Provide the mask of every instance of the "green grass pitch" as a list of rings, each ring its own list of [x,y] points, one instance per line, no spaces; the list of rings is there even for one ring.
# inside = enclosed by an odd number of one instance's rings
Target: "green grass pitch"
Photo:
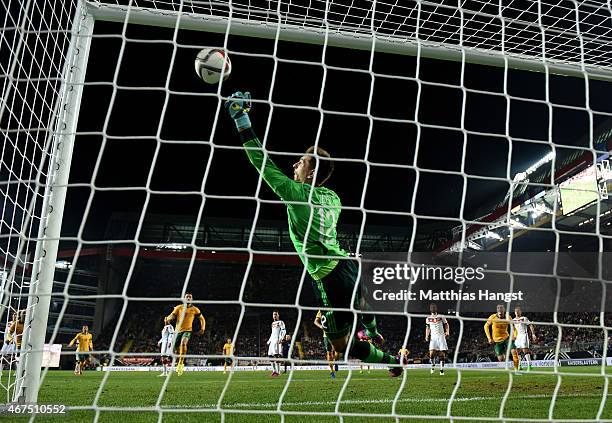
[[[161,408],[175,409],[163,412],[161,422],[222,422],[271,422],[279,422],[278,401],[288,379],[287,373],[275,379],[262,372],[234,372],[220,406],[226,411],[223,416],[215,409],[228,377],[220,372],[186,372],[181,378],[172,373],[161,399],[160,395],[165,379],[154,372],[114,372],[110,374],[96,404],[101,407],[154,407],[159,398]],[[333,381],[325,371],[295,371],[284,397],[280,410],[300,413],[285,415],[284,422],[339,422],[340,418],[316,413],[334,413],[336,402],[348,374],[341,371]],[[401,385],[402,378],[390,379],[385,371],[372,369],[371,373],[354,371],[344,393],[338,411],[344,414],[343,422],[394,422],[392,415],[393,400]],[[449,422],[446,418],[434,419],[425,416],[446,416],[449,398],[458,379],[457,371],[448,369],[445,376],[430,375],[428,370],[411,370],[407,372],[406,383],[396,403],[395,413],[401,416],[418,416],[399,420],[414,421]],[[471,421],[488,421],[499,416],[502,400],[510,377],[507,372],[487,370],[463,370],[459,387],[451,411],[452,415],[478,419]],[[605,378],[598,374],[600,367],[563,368],[563,372],[588,373],[594,376],[574,374],[562,377],[554,410],[553,418],[574,420],[595,421],[604,391]],[[519,419],[547,419],[552,397],[559,378],[549,370],[544,373],[530,373],[514,376],[512,390],[503,410],[503,417]],[[102,372],[88,371],[82,376],[74,376],[71,372],[50,371],[45,378],[39,398],[39,404],[64,404],[68,406],[91,406],[103,376]],[[100,422],[157,422],[160,415],[157,411],[135,410],[106,411],[102,410],[98,417]],[[63,415],[38,415],[34,421],[49,422],[82,422],[93,421],[96,413],[92,410],[69,410]],[[0,415],[0,422],[26,422],[28,416]],[[609,393],[602,418],[612,420],[612,400]],[[366,413],[380,415],[375,418],[362,416]],[[249,414],[237,414],[247,409]]]

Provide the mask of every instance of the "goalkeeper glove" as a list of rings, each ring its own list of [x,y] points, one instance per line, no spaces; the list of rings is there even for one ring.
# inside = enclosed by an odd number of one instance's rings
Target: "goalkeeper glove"
[[[239,91],[229,96],[225,103],[225,107],[231,117],[234,121],[238,130],[241,131],[251,127],[251,123],[248,114],[251,108],[251,96],[249,92],[243,93]]]

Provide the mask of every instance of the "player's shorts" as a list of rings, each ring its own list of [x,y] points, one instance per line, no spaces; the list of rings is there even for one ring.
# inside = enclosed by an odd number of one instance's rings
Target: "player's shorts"
[[[333,351],[333,347],[327,336],[323,336],[323,340],[324,346],[326,352],[331,352]]]
[[[189,340],[191,336],[191,331],[183,331],[185,332],[180,332],[176,334],[174,341],[174,350],[178,349],[180,345],[183,338]]]
[[[510,350],[514,349],[516,348],[514,342],[510,341],[510,338],[508,338],[500,342],[494,344],[494,348],[495,354],[498,356],[507,354],[508,344],[510,342]]]
[[[282,345],[277,343],[278,342],[271,342],[269,345],[268,352],[268,356],[271,356],[282,355]]]
[[[431,336],[429,346],[429,350],[432,351],[447,351],[448,349],[446,340],[445,336],[439,335],[437,336]]]
[[[232,365],[233,362],[231,358],[225,358],[224,361],[226,365]]]
[[[2,347],[0,350],[0,354],[4,355],[8,355],[13,354],[16,350],[16,348],[15,344],[11,343],[8,344],[4,343],[3,342]]]
[[[172,353],[172,342],[162,342],[160,351],[162,356],[170,356]]]
[[[356,284],[358,284],[358,268],[354,261],[344,259],[339,261],[334,269],[330,273],[320,280],[313,280],[313,285],[316,295],[321,303],[324,307],[345,308],[351,308],[350,304]],[[321,318],[321,322],[329,339],[337,339],[345,336],[352,331],[354,316],[352,312],[323,311]],[[358,287],[355,297],[355,306],[358,310],[360,301],[360,291]]]
[[[529,338],[526,333],[521,335],[518,335],[514,342],[516,348],[523,349],[528,349],[529,347]]]
[[[88,360],[91,356],[90,354],[86,353],[77,353],[76,356],[76,360],[80,362],[80,361],[84,361]]]

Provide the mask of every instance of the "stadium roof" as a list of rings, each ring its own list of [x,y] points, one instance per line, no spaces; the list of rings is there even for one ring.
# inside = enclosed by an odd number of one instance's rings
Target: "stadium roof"
[[[227,248],[243,249],[247,247],[254,222],[247,219],[233,219],[205,218],[196,235],[196,245],[204,250]],[[160,215],[148,215],[140,233],[139,242],[152,245],[187,245],[191,243],[195,226],[195,216],[158,214]],[[408,251],[411,242],[412,227],[392,227],[367,225],[361,238],[360,251]],[[253,232],[251,247],[254,251],[281,251],[294,252],[294,248],[289,237],[286,220],[258,220]],[[114,213],[108,224],[104,239],[131,239],[140,215],[135,213]],[[338,238],[342,246],[350,252],[356,251],[357,243],[361,229],[360,225],[344,225],[340,224],[338,228]],[[429,227],[428,231],[415,235],[414,245],[416,249],[423,249],[431,240],[431,234],[437,232],[435,225]]]
[[[539,227],[550,223],[554,214],[556,229],[578,232],[583,232],[596,223],[598,210],[601,221],[606,222],[612,219],[612,202],[607,199],[608,187],[612,181],[608,159],[612,150],[612,120],[608,120],[594,131],[595,136],[591,148],[563,148],[557,147],[525,172],[526,179],[514,181],[512,185],[512,200],[508,202],[509,194],[494,207],[494,211],[474,220],[479,223],[466,224],[465,241],[462,245],[463,225],[453,228],[453,239],[442,247],[439,251],[457,251],[465,249],[485,250],[495,248],[509,237],[524,234],[528,228]],[[561,201],[564,190],[580,192],[576,188],[567,186],[574,180],[590,173],[597,180],[599,201],[595,197],[585,200],[576,210],[562,210]],[[590,144],[587,139],[583,145]]]

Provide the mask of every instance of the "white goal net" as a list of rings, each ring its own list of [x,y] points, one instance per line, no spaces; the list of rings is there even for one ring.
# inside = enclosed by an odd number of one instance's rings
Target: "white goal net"
[[[17,391],[17,367],[23,365],[26,358],[20,354],[22,349],[21,338],[29,334],[32,322],[40,322],[39,342],[33,342],[30,347],[41,352],[34,368],[40,367],[46,326],[49,295],[40,287],[42,278],[52,281],[55,257],[59,230],[48,230],[48,225],[54,221],[61,223],[63,199],[58,203],[67,182],[69,163],[58,157],[65,145],[64,139],[75,136],[64,132],[74,117],[65,103],[72,94],[68,91],[81,91],[70,85],[73,81],[75,52],[70,46],[73,32],[78,35],[79,27],[71,28],[75,17],[76,3],[26,2],[8,1],[2,3],[3,26],[0,38],[2,83],[2,101],[0,105],[0,123],[2,140],[0,182],[2,197],[0,228],[2,258],[1,271],[1,300],[3,343],[0,383],[3,389],[3,402],[10,402]],[[50,268],[43,268],[43,256],[50,254]],[[36,371],[30,386],[37,386],[40,372]],[[31,312],[38,306],[44,311],[37,317]],[[19,322],[19,329],[9,332],[13,322]],[[67,178],[62,180],[61,173]]]
[[[398,1],[394,0],[78,1],[1,1],[4,21],[0,39],[2,84],[0,174],[0,331],[4,334],[0,374],[2,403],[65,404],[78,422],[138,411],[161,422],[183,414],[224,421],[300,420],[307,413],[321,419],[470,419],[488,421],[611,420],[607,371],[611,297],[608,253],[612,246],[612,202],[608,198],[612,144],[612,8],[610,1],[521,0]],[[526,297],[436,299],[432,296],[375,308],[386,351],[394,357],[402,347],[411,351],[398,380],[360,379],[358,364],[346,356],[338,359],[343,375],[332,388],[322,388],[303,373],[328,369],[319,333],[311,324],[321,305],[311,293],[311,280],[291,242],[281,199],[272,193],[247,160],[224,103],[235,90],[252,92],[251,121],[264,149],[290,177],[293,164],[311,144],[330,150],[336,169],[330,183],[343,203],[337,238],[352,260],[425,252],[434,261],[458,255],[472,265],[491,260],[497,265],[486,270],[502,278],[498,285],[466,285],[466,291],[526,292]],[[188,402],[175,391],[182,381],[172,372],[157,380],[141,379],[143,395],[131,397],[129,377],[141,377],[138,371],[163,369],[157,343],[166,316],[184,299],[189,292],[206,320],[206,331],[189,339],[185,363],[198,395]],[[482,329],[500,302],[516,318],[514,306],[521,305],[537,331],[531,349],[535,382],[517,382],[509,345],[494,351]],[[446,382],[440,395],[419,388],[421,374],[433,372],[423,335],[430,302],[437,302],[450,327]],[[85,324],[94,335],[89,367],[98,369],[89,393],[74,401],[53,391],[72,376],[53,368],[72,369],[79,353],[70,342]],[[269,368],[266,343],[273,310],[280,310],[289,334],[286,376],[267,391],[267,384],[240,374]],[[232,60],[232,76],[216,85],[206,85],[193,73],[193,59],[204,46],[223,49]],[[589,411],[574,412],[572,401],[585,400]],[[428,287],[409,284],[405,296]],[[495,378],[495,393],[488,393],[487,377]],[[52,361],[59,344],[63,345],[60,363]],[[173,352],[173,370],[185,353]],[[234,346],[229,356],[223,346],[227,339]],[[221,380],[208,373],[229,371]],[[357,322],[361,310],[348,308]],[[541,395],[529,389],[544,385]]]

